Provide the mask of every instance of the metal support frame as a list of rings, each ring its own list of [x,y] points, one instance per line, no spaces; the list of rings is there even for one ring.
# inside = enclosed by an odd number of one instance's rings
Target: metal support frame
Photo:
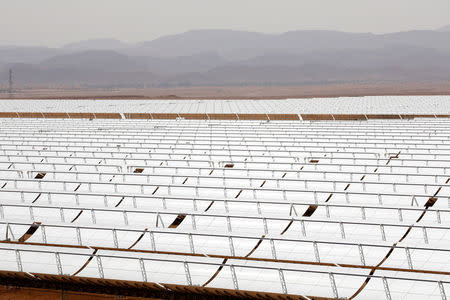
[[[279,277],[282,289],[282,292],[285,294],[289,293],[288,292],[284,276],[284,274],[283,270],[279,269],[278,268]]]
[[[264,216],[262,219],[263,223],[264,234],[268,234],[268,229],[267,220]]]
[[[81,231],[79,227],[76,227],[76,232],[78,244],[79,245],[80,245],[81,247],[82,243]]]
[[[270,244],[271,248],[272,258],[276,260],[277,259],[277,255],[274,241],[272,240],[274,239],[270,239]]]
[[[29,206],[29,210],[30,218],[34,223],[35,220],[33,210],[33,206]]]
[[[234,288],[235,290],[239,290],[239,286],[238,281],[236,274],[234,265],[230,265],[230,270],[233,283]]]
[[[388,282],[386,278],[387,277],[382,277],[383,287],[384,287],[385,295],[387,300],[392,300],[392,299],[389,287]]]
[[[5,236],[6,234],[5,239],[6,241],[15,240],[15,237],[11,227],[9,223],[7,221],[6,226],[6,231]],[[10,234],[11,236],[11,237],[9,236]]]
[[[139,258],[140,268],[141,268],[142,280],[145,282],[147,282],[147,275],[144,262],[142,258]]]
[[[98,255],[96,255],[97,264],[99,277],[103,279],[104,277],[104,271],[103,269],[101,257]]]
[[[20,251],[16,249],[15,252],[16,256],[16,260],[17,266],[19,272],[23,272],[23,267],[21,259]]]
[[[192,227],[193,230],[197,230],[196,220],[195,215],[191,215]]]
[[[312,245],[313,243],[313,245],[315,257],[317,262],[320,262],[320,256],[317,242],[313,241]]]
[[[364,220],[366,220],[366,214],[365,209],[362,205],[361,208],[361,218]]]
[[[429,244],[428,236],[427,232],[427,228],[424,226],[422,227],[423,235],[424,243],[427,244]]]
[[[156,217],[156,226],[157,228],[161,226],[162,227],[164,228],[165,227],[162,217],[161,217],[159,212],[157,212]],[[161,224],[161,225],[159,224],[160,222]]]
[[[344,224],[343,222],[339,222],[341,235],[342,239],[346,239],[345,228],[344,229]]]
[[[301,220],[300,222],[301,226],[301,230],[303,237],[306,237],[307,236],[306,232],[306,228],[304,220]]]
[[[384,226],[383,224],[380,224],[380,227],[381,237],[383,241],[386,241],[386,236]]]
[[[41,229],[42,242],[45,244],[47,243],[47,239],[46,234],[45,226],[46,225],[42,224],[38,227]]]
[[[364,247],[360,244],[358,244],[358,249],[361,263],[364,267],[366,265],[364,253],[363,248]]]
[[[183,265],[184,265],[185,274],[187,283],[187,285],[192,286],[192,281],[190,272],[188,262],[184,261]]]
[[[338,290],[336,285],[335,280],[333,273],[330,272],[329,275],[330,282],[332,291],[333,291],[333,294],[335,298],[339,298]]]
[[[406,255],[409,268],[409,269],[413,269],[412,259],[411,256],[410,251],[408,247],[405,247],[405,253]]]
[[[115,228],[113,228],[112,231],[114,246],[115,248],[119,248],[118,237],[117,238],[117,233]]]
[[[127,211],[125,210],[122,211],[124,223],[127,227],[129,225],[127,213]]]
[[[65,223],[65,217],[63,208],[59,208],[60,212],[60,219],[62,223]]]
[[[57,267],[58,273],[59,275],[63,275],[62,265],[61,263],[60,254],[57,252],[55,252],[55,256]]]
[[[230,235],[228,238],[229,242],[230,254],[231,256],[235,256],[235,251],[234,246],[233,239]]]
[[[445,290],[442,282],[440,281],[438,281],[438,285],[441,297],[442,300],[447,300],[447,298]]]
[[[188,236],[190,248],[191,253],[195,254],[195,250],[194,246],[193,237],[191,233],[189,233]]]
[[[156,245],[155,241],[154,234],[152,231],[149,231],[149,234],[151,246],[152,251],[156,251]]]
[[[91,219],[93,224],[96,224],[96,220],[95,211],[94,209],[89,210],[91,211]]]
[[[231,233],[232,231],[231,220],[230,216],[228,216],[226,217],[227,225],[228,233]]]

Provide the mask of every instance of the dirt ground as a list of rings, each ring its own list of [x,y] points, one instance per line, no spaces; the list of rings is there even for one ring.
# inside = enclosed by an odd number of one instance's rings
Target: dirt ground
[[[378,95],[450,95],[450,81],[445,82],[401,83],[359,84],[308,85],[302,86],[257,86],[235,87],[189,87],[167,88],[152,88],[134,89],[130,88],[116,89],[79,89],[65,88],[17,89],[11,96],[7,93],[0,93],[0,98],[33,99],[83,99],[87,98],[106,99],[122,99],[126,98],[133,99],[206,99],[275,99],[298,98],[325,97],[363,96]]]
[[[155,298],[144,298],[132,297],[120,296],[106,295],[86,293],[76,292],[72,292],[57,290],[36,289],[32,288],[4,287],[0,285],[0,300],[31,300],[29,299],[38,300],[105,300],[111,300],[115,299],[128,300],[137,300],[150,299],[159,300]]]

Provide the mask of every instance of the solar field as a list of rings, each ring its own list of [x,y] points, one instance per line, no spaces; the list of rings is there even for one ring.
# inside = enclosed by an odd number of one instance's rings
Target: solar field
[[[0,108],[0,280],[9,283],[66,282],[79,289],[95,286],[113,291],[136,290],[148,296],[191,295],[271,299],[448,299],[450,287],[450,96],[424,97],[383,97],[287,100],[1,100]]]

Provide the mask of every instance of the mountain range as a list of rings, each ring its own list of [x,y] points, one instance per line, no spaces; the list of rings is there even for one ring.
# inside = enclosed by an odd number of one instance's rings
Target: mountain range
[[[197,30],[158,38],[151,41],[129,44],[113,39],[86,40],[69,44],[59,48],[6,46],[0,47],[0,73],[0,84],[7,84],[7,69],[13,69],[15,85],[27,86],[63,85],[78,86],[136,87],[145,86],[159,87],[172,86],[243,85],[294,85],[350,82],[431,81],[448,81],[450,77],[450,25],[437,30],[414,31],[383,34],[361,33],[350,33],[334,31],[295,31],[278,34],[267,34],[252,32],[225,30]]]

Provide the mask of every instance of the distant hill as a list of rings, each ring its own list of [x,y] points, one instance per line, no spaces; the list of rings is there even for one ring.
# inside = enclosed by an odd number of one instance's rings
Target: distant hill
[[[146,71],[147,69],[145,62],[139,62],[139,59],[129,57],[111,50],[91,50],[89,51],[78,52],[74,53],[56,56],[44,61],[39,64],[40,67],[47,69],[58,69],[67,68],[91,70],[127,72]]]
[[[165,75],[195,72],[203,72],[219,66],[224,65],[228,63],[228,61],[224,59],[215,52],[206,52],[186,56],[172,57],[140,57],[141,61],[145,62],[148,69],[159,74]]]
[[[80,85],[91,86],[99,86],[108,87],[112,86],[121,87],[146,85],[160,80],[159,76],[147,71],[143,72],[136,71],[132,72],[120,71],[106,71],[97,69],[75,68],[70,67],[46,68],[34,65],[24,64],[15,64],[11,66],[14,69],[15,83],[19,85],[35,86],[50,85],[59,85],[76,86]]]
[[[62,47],[67,50],[77,51],[94,50],[114,50],[129,47],[129,45],[115,39],[91,39],[93,40],[88,40],[80,41],[68,44]]]
[[[59,49],[43,47],[23,47],[9,46],[0,47],[0,58],[3,62],[8,63],[38,63],[44,60],[52,57],[63,52]]]
[[[182,34],[169,36],[142,43],[123,51],[129,55],[139,55],[165,57],[191,55],[202,52],[216,52],[223,57],[230,60],[244,59],[262,55],[268,52],[281,51],[298,54],[321,50],[356,49],[368,49],[389,47],[401,45],[415,47],[430,47],[450,50],[450,34],[446,32],[428,31],[412,31],[377,35],[369,33],[349,33],[333,31],[294,31],[276,35],[265,34],[250,32],[223,30],[200,30],[196,31],[190,31]]]
[[[392,81],[421,81],[448,80],[450,76],[450,31],[411,31],[377,35],[370,33],[351,33],[332,31],[294,31],[281,34],[265,34],[252,32],[225,30],[197,30],[163,37],[151,41],[130,45],[111,39],[88,40],[70,44],[60,48],[32,47],[0,47],[0,71],[4,74],[12,65],[16,84],[42,85],[63,84],[84,84],[98,86],[143,86],[248,85],[278,85],[315,83],[320,84],[362,81],[367,82]],[[0,85],[5,83],[6,76],[0,76]]]
[[[216,52],[223,56],[227,56],[230,58],[240,58],[254,55],[255,49],[264,49],[270,42],[272,35],[260,33],[228,30],[196,30],[186,32],[181,34],[165,36],[154,40],[141,43],[132,48],[127,50],[129,54],[136,55],[143,55],[163,57],[187,56],[205,52]],[[233,52],[238,52],[240,55],[232,56]],[[225,55],[231,52],[230,55]]]

